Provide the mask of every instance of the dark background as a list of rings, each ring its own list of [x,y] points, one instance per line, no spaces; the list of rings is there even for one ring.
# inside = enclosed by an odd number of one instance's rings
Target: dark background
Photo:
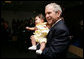
[[[2,45],[3,49],[2,47],[3,51],[4,51],[5,46],[10,46],[15,47],[19,50],[17,51],[23,51],[27,52],[28,51],[27,48],[31,45],[30,38],[31,34],[32,36],[33,31],[29,31],[25,29],[26,26],[30,26],[30,27],[34,26],[34,16],[38,13],[43,13],[44,17],[45,15],[45,5],[49,4],[47,3],[55,2],[61,5],[61,6],[63,10],[62,17],[64,17],[65,22],[70,32],[71,40],[71,44],[72,44],[80,48],[83,48],[83,23],[81,23],[80,25],[81,20],[83,22],[83,1],[7,1],[9,2],[5,1],[0,1],[1,5],[1,35],[2,33],[1,38]],[[2,56],[3,58],[6,54],[4,55],[2,52]],[[6,29],[5,27],[8,25],[8,26]],[[6,23],[6,25],[3,24]]]

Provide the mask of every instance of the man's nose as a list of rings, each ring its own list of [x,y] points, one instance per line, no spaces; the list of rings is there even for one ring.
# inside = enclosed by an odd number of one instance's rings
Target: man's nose
[[[46,17],[47,18],[50,16],[47,14]]]

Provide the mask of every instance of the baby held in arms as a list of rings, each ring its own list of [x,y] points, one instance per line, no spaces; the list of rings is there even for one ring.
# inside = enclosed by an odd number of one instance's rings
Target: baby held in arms
[[[34,36],[33,34],[30,39],[31,39],[32,46],[27,49],[31,50],[37,50],[36,51],[37,54],[42,54],[43,49],[44,49],[47,42],[47,38],[46,37],[49,31],[49,27],[47,23],[48,22],[44,22],[44,18],[42,14],[40,14],[36,16],[35,19],[35,27],[26,27],[26,29],[31,30],[35,30],[34,34],[33,32]],[[40,49],[38,50],[35,49],[37,49],[36,45],[36,41],[38,43],[40,43]]]

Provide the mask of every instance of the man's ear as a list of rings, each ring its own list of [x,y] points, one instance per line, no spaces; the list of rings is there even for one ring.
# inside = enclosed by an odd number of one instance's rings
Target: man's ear
[[[61,15],[61,11],[58,10],[57,13],[59,18]]]

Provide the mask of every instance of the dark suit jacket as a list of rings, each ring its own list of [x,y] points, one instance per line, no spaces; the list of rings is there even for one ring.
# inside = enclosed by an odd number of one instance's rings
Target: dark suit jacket
[[[65,25],[63,20],[61,20],[55,24],[50,30],[47,36],[47,41],[45,49],[43,51],[42,55],[46,56],[50,58],[51,57],[52,58],[56,58],[54,57],[58,58],[56,57],[61,57],[65,55],[65,53],[67,50],[69,43],[69,32],[66,26],[67,25]]]

